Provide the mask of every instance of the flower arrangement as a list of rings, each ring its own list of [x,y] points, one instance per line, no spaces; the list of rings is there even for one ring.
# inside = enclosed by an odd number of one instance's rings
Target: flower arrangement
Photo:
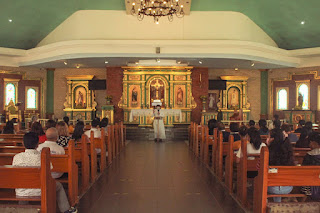
[[[113,98],[112,95],[107,95],[106,98],[107,104],[111,104],[112,98]]]

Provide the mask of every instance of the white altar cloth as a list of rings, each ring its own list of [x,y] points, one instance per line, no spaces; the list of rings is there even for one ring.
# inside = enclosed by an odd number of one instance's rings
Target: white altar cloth
[[[130,113],[129,120],[131,122],[133,121],[133,117],[136,116],[148,116],[152,117],[153,115],[153,109],[132,109]],[[179,116],[179,122],[183,121],[182,120],[182,114],[180,109],[161,109],[161,111],[164,115],[165,116]]]

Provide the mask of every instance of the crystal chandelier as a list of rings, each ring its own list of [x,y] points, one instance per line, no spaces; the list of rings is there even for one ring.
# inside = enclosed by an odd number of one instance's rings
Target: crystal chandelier
[[[164,16],[167,16],[169,21],[171,22],[173,21],[173,17],[175,14],[178,18],[182,18],[184,15],[183,5],[181,3],[182,0],[133,0],[131,12],[132,15],[136,15],[139,21],[142,21],[144,18],[144,16],[150,16],[154,18],[154,22],[159,25],[159,19]]]

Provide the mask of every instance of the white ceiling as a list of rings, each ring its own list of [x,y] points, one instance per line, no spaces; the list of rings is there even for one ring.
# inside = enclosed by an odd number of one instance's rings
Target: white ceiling
[[[277,64],[267,63],[257,61],[253,61],[238,59],[214,58],[159,58],[125,57],[112,57],[106,58],[98,57],[96,58],[82,58],[63,60],[58,60],[50,62],[33,65],[31,67],[48,68],[76,68],[78,64],[78,66],[82,68],[101,68],[110,66],[126,66],[129,64],[134,64],[140,60],[154,60],[155,64],[161,66],[166,66],[166,64],[162,64],[161,60],[176,60],[176,61],[189,66],[204,67],[212,68],[217,69],[236,69],[234,68],[243,69],[270,69],[281,68],[286,67]],[[160,59],[160,63],[155,60]],[[109,63],[104,63],[107,61]]]

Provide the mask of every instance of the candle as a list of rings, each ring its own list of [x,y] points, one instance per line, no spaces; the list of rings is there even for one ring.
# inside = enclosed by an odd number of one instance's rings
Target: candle
[[[202,75],[200,73],[200,81],[201,83],[201,79]]]

